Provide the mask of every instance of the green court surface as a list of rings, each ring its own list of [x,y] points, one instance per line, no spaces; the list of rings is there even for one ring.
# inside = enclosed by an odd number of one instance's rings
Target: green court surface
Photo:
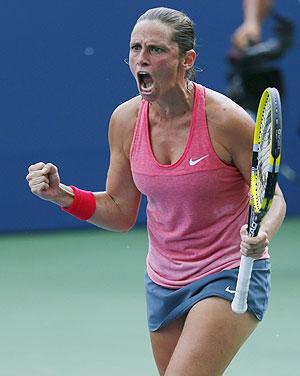
[[[126,234],[110,233],[96,229],[80,231],[12,234],[0,236],[0,331],[1,335],[0,352],[0,376],[153,376],[157,375],[151,353],[146,322],[143,282],[147,244],[147,235],[144,228],[138,228]],[[272,293],[270,307],[264,320],[236,357],[226,372],[226,376],[254,375],[275,376],[300,375],[300,296],[299,292],[300,278],[300,219],[287,219],[272,243]]]

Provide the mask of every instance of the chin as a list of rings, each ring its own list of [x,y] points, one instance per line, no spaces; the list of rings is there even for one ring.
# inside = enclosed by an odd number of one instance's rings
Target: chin
[[[153,102],[157,99],[156,96],[150,94],[140,93],[141,96],[143,100],[147,101],[148,102]]]
[[[139,88],[139,93],[142,98],[143,99],[149,102],[153,102],[158,99],[157,91],[153,90],[149,91],[149,92],[142,90]]]

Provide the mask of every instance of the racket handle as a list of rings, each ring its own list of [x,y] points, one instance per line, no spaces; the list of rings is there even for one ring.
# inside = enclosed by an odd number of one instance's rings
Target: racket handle
[[[231,305],[233,312],[240,314],[246,312],[247,308],[247,300],[249,288],[250,281],[253,265],[254,259],[243,255],[241,257],[241,261],[238,276],[235,295]]]

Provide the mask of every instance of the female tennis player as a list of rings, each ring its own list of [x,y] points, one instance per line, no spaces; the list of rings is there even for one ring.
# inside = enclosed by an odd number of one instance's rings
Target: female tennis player
[[[108,230],[127,231],[135,225],[142,192],[148,197],[147,222],[149,242],[145,280],[148,321],[153,352],[159,373],[166,376],[221,375],[241,346],[262,318],[267,306],[270,284],[269,241],[279,228],[284,218],[285,204],[281,191],[277,188],[271,209],[264,219],[258,237],[248,238],[246,227],[249,202],[249,186],[254,124],[245,111],[223,95],[192,81],[195,61],[195,35],[192,21],[184,13],[166,8],[157,8],[149,10],[138,19],[131,34],[129,58],[129,66],[137,84],[139,95],[120,105],[112,114],[109,130],[109,139],[111,156],[105,192],[88,192],[73,186],[66,186],[61,183],[57,167],[50,163],[39,162],[30,166],[27,177],[32,193],[61,207],[68,213]],[[248,302],[248,312],[242,315],[233,314],[230,304],[234,293],[240,259],[240,249],[243,254],[255,258]]]

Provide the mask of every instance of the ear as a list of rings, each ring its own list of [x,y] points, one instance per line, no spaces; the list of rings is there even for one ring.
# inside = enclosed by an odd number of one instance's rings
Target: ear
[[[184,68],[187,70],[191,69],[194,65],[196,58],[196,52],[192,49],[186,52],[182,62]]]

